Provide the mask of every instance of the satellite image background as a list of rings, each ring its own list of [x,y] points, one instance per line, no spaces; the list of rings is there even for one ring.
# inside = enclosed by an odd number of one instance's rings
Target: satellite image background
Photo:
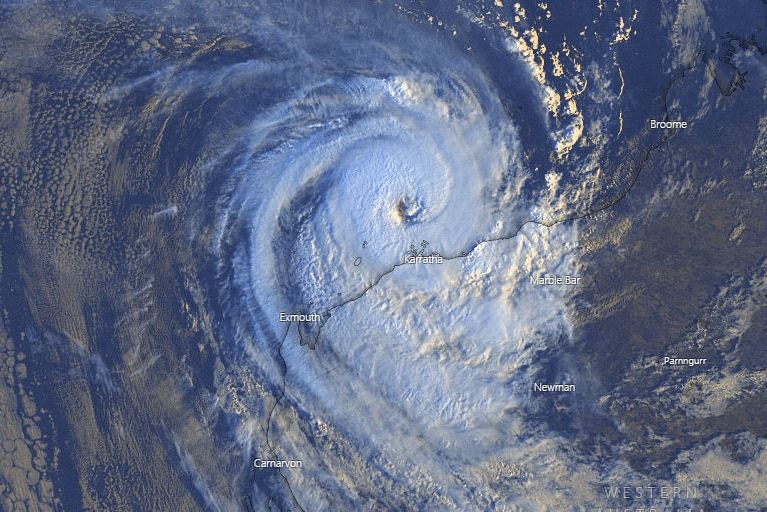
[[[0,11],[0,511],[592,510],[767,511],[767,4],[760,2],[523,2],[321,1],[309,2],[9,2]]]

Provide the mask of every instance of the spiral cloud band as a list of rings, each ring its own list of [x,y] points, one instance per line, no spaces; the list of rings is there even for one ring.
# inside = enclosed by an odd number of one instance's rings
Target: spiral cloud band
[[[767,394],[764,342],[767,276],[764,252],[767,175],[767,119],[763,111],[767,45],[759,25],[766,8],[758,3],[668,2],[653,10],[638,2],[370,1],[45,2],[20,1],[4,6],[0,18],[0,163],[0,350],[3,354],[0,509],[290,511],[765,510],[767,458],[763,408]]]
[[[384,35],[361,56],[343,51],[351,43],[335,33],[331,50],[315,55],[307,48],[295,49],[296,62],[288,67],[254,59],[230,66],[218,92],[234,93],[242,84],[287,81],[279,102],[257,111],[225,146],[232,157],[213,160],[213,173],[224,177],[215,218],[220,294],[236,333],[229,350],[238,367],[251,370],[273,390],[270,406],[250,405],[257,421],[243,420],[238,428],[242,444],[255,457],[302,461],[301,471],[282,472],[299,504],[310,509],[328,509],[348,499],[351,508],[377,502],[397,508],[414,498],[425,506],[471,507],[488,497],[499,465],[509,464],[536,368],[536,354],[567,339],[570,329],[566,314],[567,287],[535,286],[529,277],[545,273],[574,274],[577,231],[571,224],[549,228],[529,223],[540,206],[524,188],[528,175],[514,123],[483,73],[443,46],[423,47],[405,54],[401,45]],[[376,489],[385,482],[395,490],[383,497]]]

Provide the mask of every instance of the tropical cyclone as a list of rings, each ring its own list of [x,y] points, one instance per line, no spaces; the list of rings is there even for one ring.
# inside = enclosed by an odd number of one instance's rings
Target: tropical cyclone
[[[34,507],[163,509],[396,510],[571,510],[598,505],[604,484],[625,491],[609,505],[650,509],[658,500],[626,503],[626,489],[676,489],[680,482],[700,482],[712,504],[736,500],[743,509],[764,509],[763,494],[751,477],[767,466],[756,413],[766,382],[757,348],[765,282],[762,270],[714,292],[714,281],[762,256],[757,188],[764,188],[762,143],[743,161],[765,120],[738,97],[762,104],[764,52],[758,39],[706,37],[705,61],[673,71],[676,50],[696,55],[700,28],[755,19],[698,3],[639,12],[629,3],[585,6],[477,1],[243,2],[169,3],[14,3],[3,17],[3,160],[19,172],[2,173],[4,321],[9,376],[3,401],[19,420],[0,477],[13,484],[0,494],[1,508]],[[711,297],[711,311],[698,316],[700,297]],[[653,44],[618,49],[630,39]],[[709,230],[734,223],[718,237]],[[750,86],[737,92],[748,69]],[[719,68],[738,71],[732,81]]]
[[[284,48],[293,58],[290,72],[247,61],[228,71],[231,83],[273,83],[287,91],[279,103],[254,115],[241,139],[232,144],[233,158],[218,206],[215,251],[224,285],[218,292],[240,336],[229,349],[238,360],[243,352],[261,380],[285,391],[265,417],[268,445],[280,460],[303,460],[302,469],[284,474],[299,502],[308,510],[343,503],[351,481],[361,493],[378,495],[382,484],[412,489],[424,504],[437,500],[465,510],[473,508],[476,498],[470,487],[486,485],[484,466],[501,457],[512,457],[518,446],[508,440],[521,428],[515,411],[522,411],[537,368],[536,355],[555,340],[569,337],[571,330],[565,306],[571,287],[534,287],[528,277],[544,268],[561,275],[575,275],[576,224],[563,224],[551,228],[526,222],[539,216],[541,204],[523,188],[530,174],[522,163],[518,130],[482,71],[444,48],[419,42],[419,53],[405,60],[391,58],[409,42],[382,34],[361,53],[349,51],[345,34],[334,34],[320,47]],[[403,260],[403,250],[423,240],[431,253]],[[299,318],[287,325],[289,311],[322,314],[322,322]],[[251,422],[243,421],[238,437],[252,444]],[[388,497],[393,508],[408,508],[406,495]],[[376,72],[339,73],[336,64],[343,61],[343,69],[372,69]],[[348,509],[362,507],[363,501],[349,497]],[[290,418],[302,417],[301,427]]]

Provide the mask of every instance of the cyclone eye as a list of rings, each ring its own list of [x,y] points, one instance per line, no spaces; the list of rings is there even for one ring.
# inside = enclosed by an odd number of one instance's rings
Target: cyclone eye
[[[423,210],[423,205],[417,197],[414,198],[410,196],[406,195],[400,198],[396,203],[395,214],[396,219],[402,224],[413,224],[419,222],[419,217]]]

